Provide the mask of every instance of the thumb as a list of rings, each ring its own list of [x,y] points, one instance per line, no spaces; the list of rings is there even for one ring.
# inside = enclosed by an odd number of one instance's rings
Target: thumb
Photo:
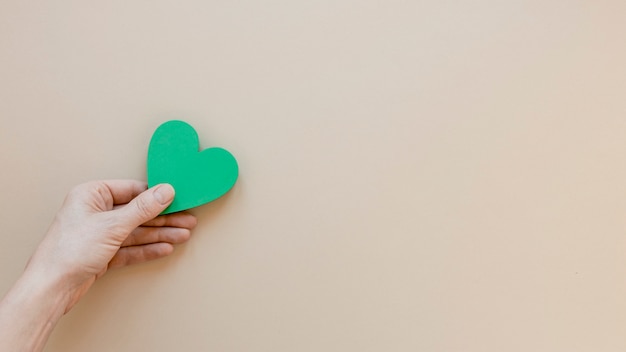
[[[120,218],[131,230],[150,220],[156,217],[171,204],[174,198],[175,192],[173,187],[168,184],[160,184],[141,193],[125,206],[116,210],[120,213]]]

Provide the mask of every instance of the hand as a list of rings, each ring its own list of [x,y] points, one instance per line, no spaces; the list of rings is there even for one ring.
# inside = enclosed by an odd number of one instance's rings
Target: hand
[[[168,184],[158,185],[148,190],[145,182],[116,180],[90,182],[76,187],[70,192],[43,240],[29,261],[24,273],[0,302],[0,351],[42,351],[47,340],[60,317],[69,311],[99,277],[109,269],[146,261],[162,257],[172,253],[174,244],[185,242],[190,236],[190,231],[196,224],[196,218],[186,212],[157,216],[173,201],[174,189]]]
[[[172,253],[173,245],[187,241],[190,236],[190,230],[197,224],[196,217],[184,212],[158,216],[173,200],[174,190],[170,185],[164,184],[158,185],[146,191],[146,184],[138,181],[114,180],[112,181],[94,181],[77,186],[70,192],[43,240],[28,264],[26,271],[35,271],[60,280],[68,291],[68,299],[64,312],[69,311],[91,286],[97,278],[101,277],[109,269],[139,263],[163,257]]]

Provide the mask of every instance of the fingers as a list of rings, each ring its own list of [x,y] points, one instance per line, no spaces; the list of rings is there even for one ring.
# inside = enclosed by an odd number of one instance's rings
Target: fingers
[[[143,226],[134,230],[121,245],[122,247],[143,245],[160,242],[164,242],[172,244],[178,244],[186,242],[190,238],[191,234],[190,230],[186,228],[170,227],[143,227]]]
[[[126,206],[113,210],[123,224],[129,231],[154,218],[160,214],[173,200],[174,196],[174,190],[172,186],[168,184],[160,184],[143,192],[130,201]]]
[[[180,212],[159,216],[146,222],[141,226],[158,227],[179,227],[183,228],[192,229],[197,225],[197,221],[196,217],[191,214],[187,212]]]
[[[172,244],[160,242],[158,243],[153,243],[141,246],[133,246],[120,248],[120,249],[111,260],[108,265],[109,269],[122,267],[125,266],[144,262],[164,257],[172,253],[174,248]]]
[[[113,204],[125,204],[129,202],[134,198],[143,192],[147,189],[147,185],[145,182],[134,180],[105,180],[100,182],[107,187],[113,199]]]
[[[160,258],[168,255],[172,253],[174,244],[178,244],[186,242],[191,237],[191,229],[196,226],[197,222],[196,218],[192,214],[182,212],[158,217],[135,229],[131,233],[122,244],[121,247],[109,263],[108,268],[114,268],[121,267]],[[150,224],[155,226],[148,226]]]
[[[98,181],[93,181],[82,184],[74,188],[80,193],[85,194],[84,190],[92,190],[109,199],[115,204],[125,204],[129,202],[138,195],[147,189],[147,185],[145,182],[134,180],[102,180]]]
[[[147,188],[144,182],[132,180],[105,180],[101,181],[93,181],[84,183],[74,187],[68,194],[63,205],[69,207],[73,206],[78,207],[80,211],[99,212],[110,210],[114,208],[115,204],[124,204],[128,202]]]

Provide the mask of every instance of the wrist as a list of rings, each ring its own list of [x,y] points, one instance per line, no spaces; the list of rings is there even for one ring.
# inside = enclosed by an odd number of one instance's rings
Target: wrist
[[[65,312],[69,301],[70,294],[62,280],[28,268],[6,295],[0,304],[0,350],[18,350],[41,351],[51,332]]]
[[[45,265],[45,261],[43,262],[38,261],[39,258],[31,258],[31,260],[25,269],[23,274],[20,278],[20,281],[24,281],[24,285],[37,289],[40,292],[45,293],[48,298],[55,303],[55,306],[60,312],[59,318],[69,310],[72,298],[80,288],[78,281],[75,274],[67,270],[61,270],[58,266],[50,265]],[[58,311],[54,313],[58,316]]]
[[[27,267],[23,274],[16,284],[16,287],[21,288],[23,292],[33,301],[39,303],[42,313],[46,314],[50,319],[57,320],[66,313],[66,308],[70,300],[72,290],[67,279],[57,273],[52,273],[45,270],[38,270],[32,267]]]

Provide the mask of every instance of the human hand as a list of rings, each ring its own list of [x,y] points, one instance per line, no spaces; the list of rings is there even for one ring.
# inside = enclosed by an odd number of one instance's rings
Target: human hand
[[[138,181],[121,180],[91,182],[80,185],[71,190],[43,240],[27,265],[26,272],[34,271],[49,277],[56,278],[67,291],[68,297],[64,312],[69,311],[91,286],[97,278],[101,277],[109,269],[143,262],[163,257],[172,253],[173,245],[187,241],[190,236],[190,230],[197,224],[196,217],[184,212],[158,216],[172,201],[174,196],[174,189],[168,184],[158,185],[148,190],[146,184]]]

